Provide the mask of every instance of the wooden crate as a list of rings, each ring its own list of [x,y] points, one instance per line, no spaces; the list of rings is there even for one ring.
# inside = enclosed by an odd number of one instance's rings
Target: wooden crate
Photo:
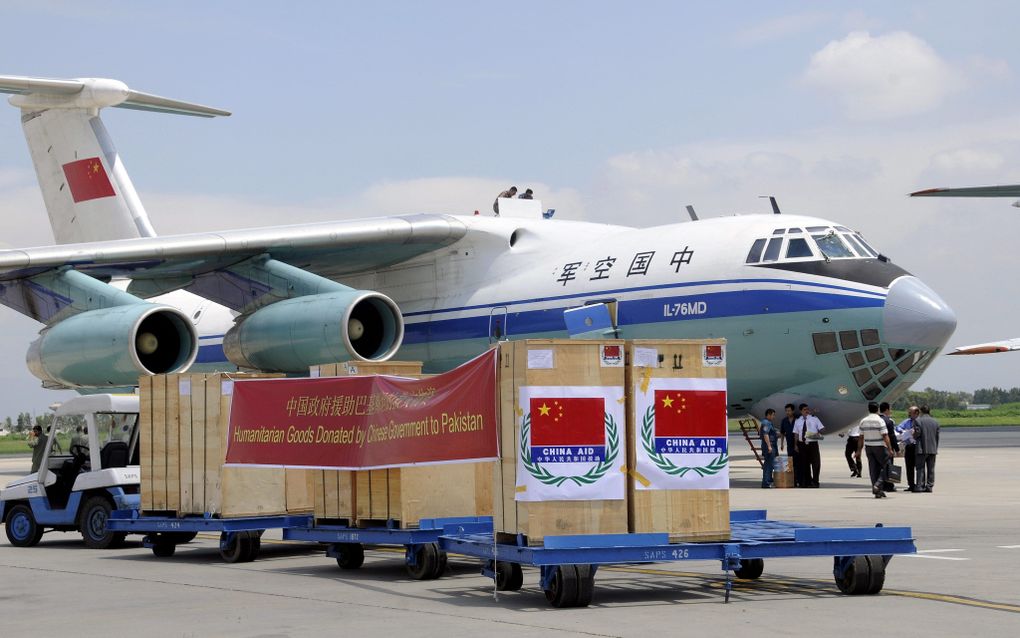
[[[367,526],[382,524],[392,519],[404,527],[417,527],[422,518],[461,516],[484,516],[492,514],[492,462],[448,464],[358,471],[334,470],[319,470],[315,480],[315,517],[324,521],[332,520]],[[379,374],[420,378],[432,375],[422,375],[422,362],[387,361],[383,362],[351,362],[313,366],[310,371],[312,376],[355,376]]]
[[[669,533],[671,541],[694,540],[716,540],[729,538],[729,489],[695,490],[653,490],[635,489],[636,478],[633,471],[628,474],[628,505],[629,531]],[[701,340],[633,340],[627,342],[627,377],[628,409],[627,430],[628,468],[635,468],[640,418],[635,413],[634,385],[648,378],[726,378],[725,366],[703,366],[702,345],[725,344],[723,339]],[[658,351],[658,362],[655,367],[634,365],[635,348],[654,349]]]
[[[142,461],[142,478],[141,493],[143,511],[173,513],[180,516],[203,514],[230,517],[310,512],[313,507],[314,486],[311,471],[267,468],[223,467],[233,379],[268,378],[281,375],[215,374],[146,375],[140,379],[140,421]]]
[[[540,544],[546,535],[624,533],[628,530],[626,500],[595,500],[517,501],[517,461],[521,423],[518,412],[519,390],[523,386],[624,386],[624,367],[603,367],[600,355],[604,344],[623,346],[623,341],[558,340],[517,341],[500,343],[499,373],[501,460],[495,465],[493,483],[493,511],[495,530],[502,534],[525,534],[531,544]],[[529,367],[529,350],[552,350],[553,360],[551,368]]]
[[[774,472],[773,475],[775,488],[794,488],[794,475],[792,458],[788,458],[783,472]]]

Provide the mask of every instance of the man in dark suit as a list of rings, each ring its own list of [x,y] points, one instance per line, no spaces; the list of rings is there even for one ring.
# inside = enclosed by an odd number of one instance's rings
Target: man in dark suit
[[[938,449],[940,427],[938,421],[931,416],[929,406],[923,404],[920,408],[921,415],[914,421],[915,454],[916,476],[915,487],[918,491],[927,492],[932,492],[934,483],[936,457]]]

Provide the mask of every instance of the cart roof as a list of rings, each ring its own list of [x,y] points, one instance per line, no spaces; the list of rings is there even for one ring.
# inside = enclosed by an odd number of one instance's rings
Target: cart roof
[[[139,409],[139,399],[137,395],[121,394],[95,394],[75,397],[63,402],[56,409],[54,416],[58,416],[92,413],[137,413]]]

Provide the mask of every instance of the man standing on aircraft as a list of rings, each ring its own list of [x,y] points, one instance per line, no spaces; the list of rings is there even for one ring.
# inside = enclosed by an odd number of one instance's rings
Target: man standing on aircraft
[[[499,199],[502,198],[512,199],[517,193],[517,186],[511,186],[510,188],[504,191],[499,194],[494,202],[493,206],[493,210],[496,216],[499,216]]]
[[[861,447],[866,449],[869,467],[869,474],[875,498],[885,498],[887,493],[882,489],[884,481],[888,476],[887,468],[892,453],[892,449],[886,425],[879,415],[879,406],[871,401],[868,405],[869,415],[861,420],[859,426],[862,434]]]
[[[527,188],[526,191],[518,196],[518,199],[533,200],[533,191],[531,188]]]
[[[804,470],[802,487],[819,488],[820,464],[821,466],[819,443],[822,437],[821,432],[825,428],[820,420],[811,414],[808,405],[803,403],[799,406],[801,415],[796,422],[795,434],[802,453]]]
[[[795,406],[792,404],[786,404],[785,409],[785,416],[782,421],[780,427],[780,432],[782,437],[780,441],[781,450],[785,447],[793,461],[794,473],[794,487],[801,487],[803,479],[803,467],[802,458],[796,438],[795,433],[795,424],[796,420],[795,411]]]
[[[930,414],[930,407],[924,404],[920,408],[920,415],[915,421],[914,432],[916,459],[916,471],[915,490],[923,492],[933,492],[935,464],[939,440],[940,424]]]
[[[915,469],[916,447],[914,436],[914,427],[915,421],[921,412],[917,406],[911,406],[908,411],[908,418],[901,422],[897,427],[896,432],[900,441],[903,445],[905,467],[908,483],[907,491],[912,492],[921,491],[916,487],[915,476]]]
[[[889,461],[890,464],[894,463],[893,458],[901,452],[896,434],[896,425],[894,421],[891,417],[891,405],[887,402],[880,403],[880,416],[885,424],[893,454]],[[896,492],[895,484],[888,480],[882,485],[885,492]]]

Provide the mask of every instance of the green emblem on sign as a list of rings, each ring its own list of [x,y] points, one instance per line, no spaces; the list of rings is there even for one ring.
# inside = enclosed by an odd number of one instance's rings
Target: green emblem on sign
[[[657,451],[654,442],[654,405],[651,405],[646,412],[641,430],[641,438],[642,446],[648,455],[653,464],[665,473],[675,476],[682,477],[690,472],[694,472],[703,477],[716,474],[727,466],[728,458],[728,452],[722,452],[706,466],[677,466],[662,454]]]
[[[580,486],[589,485],[597,481],[605,475],[611,468],[618,455],[619,447],[619,437],[618,428],[615,421],[609,413],[604,414],[604,424],[607,430],[606,451],[604,460],[595,464],[589,471],[581,475],[566,476],[552,474],[538,462],[532,460],[529,443],[531,427],[531,415],[529,411],[522,419],[520,439],[520,456],[526,470],[530,474],[536,479],[547,485],[560,486],[568,480]]]

